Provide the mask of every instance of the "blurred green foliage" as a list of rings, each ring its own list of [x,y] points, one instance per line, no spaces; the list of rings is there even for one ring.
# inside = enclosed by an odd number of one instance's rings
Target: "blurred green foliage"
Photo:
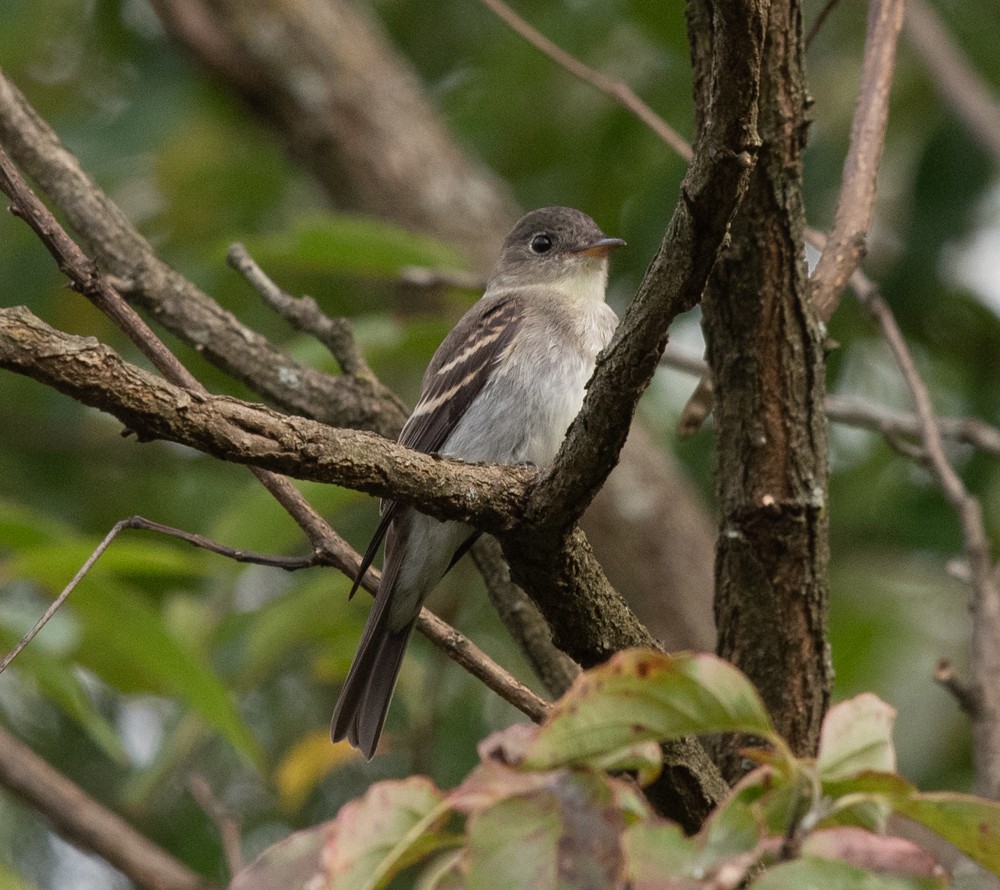
[[[474,766],[476,741],[517,716],[419,640],[413,648],[388,723],[389,751],[366,767],[353,758],[333,759],[292,809],[281,787],[296,766],[295,747],[324,728],[363,622],[364,604],[345,602],[347,580],[317,569],[293,575],[231,562],[132,530],[116,542],[56,619],[0,681],[0,719],[53,764],[196,868],[221,880],[225,870],[218,835],[187,790],[188,776],[198,772],[240,817],[248,857],[288,831],[323,820],[376,779],[425,772],[449,788]],[[320,189],[288,160],[272,134],[168,43],[144,0],[5,0],[0,35],[0,63],[95,177],[170,262],[244,320],[304,360],[333,371],[332,361],[314,343],[286,329],[223,262],[226,244],[243,239],[288,290],[314,295],[328,312],[349,314],[375,372],[411,402],[432,351],[473,295],[456,291],[432,307],[401,299],[390,270],[410,262],[454,263],[452,250],[369,221],[332,216]],[[632,117],[552,65],[475,2],[381,0],[373,5],[462,142],[511,183],[523,207],[562,203],[581,207],[630,245],[614,262],[611,300],[621,309],[641,277],[673,204],[685,166]],[[923,788],[967,789],[970,779],[968,726],[951,699],[929,679],[937,657],[963,664],[969,628],[967,591],[945,571],[961,547],[957,524],[924,470],[898,455],[876,435],[835,426],[831,434],[832,644],[839,699],[870,689],[899,709],[896,739],[902,774]],[[123,439],[118,424],[38,384],[6,373],[0,389],[0,647],[6,649],[26,630],[116,521],[136,513],[248,549],[301,554],[308,544],[246,472],[174,446]],[[997,226],[996,171],[933,92],[929,78],[903,43],[868,266],[901,319],[940,410],[1000,422],[1000,296],[973,293],[967,286],[968,244]],[[681,4],[552,0],[521,7],[534,25],[591,64],[625,80],[680,132],[691,134],[690,70]],[[814,120],[806,162],[806,199],[812,225],[830,224],[848,134],[864,28],[863,13],[847,4],[833,13],[808,53]],[[0,218],[0,303],[23,304],[57,328],[99,337],[136,361],[135,350],[65,282],[23,223]],[[864,315],[847,299],[831,325],[830,389],[905,408],[906,394]],[[67,865],[37,817],[0,792],[0,860],[37,887],[56,886]],[[525,679],[532,679],[480,594],[474,571],[462,564],[431,605]],[[678,443],[671,429],[694,381],[666,372],[643,400],[642,417],[685,462],[711,505],[712,431]],[[1000,61],[988,28],[992,0],[967,0],[942,10],[975,66],[1000,93]],[[376,507],[361,495],[303,485],[310,499],[355,546],[365,545]],[[955,448],[957,466],[985,503],[993,537],[1000,523],[1000,478],[996,459]],[[244,389],[168,337],[183,361],[212,389],[247,397]],[[697,349],[696,319],[680,322],[674,339]],[[808,2],[807,24],[822,4]]]

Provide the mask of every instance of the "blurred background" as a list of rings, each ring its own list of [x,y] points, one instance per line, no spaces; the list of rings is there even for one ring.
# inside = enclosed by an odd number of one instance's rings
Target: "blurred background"
[[[376,779],[422,772],[449,788],[476,762],[476,741],[520,717],[419,638],[411,648],[389,719],[384,753],[368,765],[328,739],[328,719],[367,612],[362,598],[346,603],[349,582],[330,570],[284,571],[243,566],[148,533],[127,531],[110,549],[48,627],[0,680],[0,721],[47,760],[197,870],[222,881],[227,874],[218,832],[190,792],[192,777],[201,777],[240,823],[247,859],[293,830],[328,818]],[[244,321],[305,362],[335,373],[335,364],[317,343],[288,329],[224,263],[227,245],[240,239],[286,291],[313,295],[328,313],[349,315],[372,368],[411,405],[424,367],[440,340],[478,293],[454,288],[421,289],[399,282],[397,268],[415,264],[482,272],[458,244],[339,205],[269,125],[179,48],[145,0],[4,0],[0,65],[165,259]],[[509,205],[572,204],[629,243],[614,259],[609,300],[622,311],[661,238],[686,165],[631,115],[546,59],[474,0],[377,0],[367,3],[464,150],[507,184]],[[870,689],[896,707],[900,771],[924,789],[970,789],[968,722],[931,676],[936,660],[947,656],[962,672],[969,637],[968,592],[952,570],[962,548],[957,522],[925,470],[872,432],[836,423],[831,426],[831,639],[838,700]],[[120,436],[120,424],[27,379],[3,373],[0,392],[0,649],[10,649],[118,519],[137,514],[242,548],[277,553],[306,553],[303,535],[244,470],[165,443],[139,445]],[[896,312],[940,413],[1000,422],[1000,202],[996,164],[937,93],[934,78],[903,34],[867,269]],[[687,139],[692,129],[688,52],[681,4],[549,0],[520,6],[535,26],[593,67],[624,80]],[[813,117],[805,174],[809,223],[822,229],[831,223],[853,108],[865,25],[862,5],[836,7],[807,51]],[[98,337],[142,364],[109,322],[72,292],[28,227],[5,214],[0,220],[0,304],[25,304],[55,328]],[[0,790],[0,887],[130,887],[122,875],[55,838],[36,814]],[[830,325],[829,391],[907,411],[906,390],[868,320],[848,296]],[[661,453],[677,459],[709,533],[713,524],[712,423],[682,442],[674,426],[696,379],[664,368],[641,401],[640,422]],[[436,592],[432,607],[535,688],[539,685],[493,614],[474,568],[465,560]],[[964,0],[933,5],[972,66],[1000,93],[1000,56],[985,21],[995,20],[996,0]],[[311,502],[361,550],[377,521],[371,499],[330,487],[299,484]],[[994,539],[1000,522],[998,457],[955,445],[951,455],[983,507]],[[699,615],[688,634],[656,629],[672,646],[706,646],[710,549],[691,570]],[[253,395],[168,336],[167,342],[210,389],[252,399]],[[671,345],[700,357],[700,320],[694,312],[674,325]],[[609,561],[642,564],[645,546],[634,536],[606,543]],[[645,488],[640,477],[618,481],[618,501],[640,510]],[[623,576],[618,585],[656,617],[656,601]],[[805,3],[807,30],[822,5]]]

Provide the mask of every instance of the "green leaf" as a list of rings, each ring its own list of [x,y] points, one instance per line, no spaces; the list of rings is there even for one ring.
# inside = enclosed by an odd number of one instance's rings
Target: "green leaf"
[[[750,886],[756,890],[936,890],[947,885],[943,880],[925,878],[901,877],[877,874],[840,861],[817,858],[803,858],[771,868]]]
[[[453,838],[441,830],[449,812],[445,797],[431,781],[423,777],[412,777],[406,780],[381,782],[373,785],[363,797],[345,804],[332,824],[332,829],[323,857],[325,888],[332,890],[375,889],[386,885],[399,871],[453,842]]]
[[[493,890],[498,887],[552,889],[557,886],[557,863],[559,842],[562,834],[562,824],[553,801],[545,808],[536,799],[513,797],[469,818],[467,826],[468,846],[467,871],[469,890]]]
[[[465,266],[452,250],[440,242],[372,218],[348,215],[316,215],[300,219],[293,229],[279,234],[248,239],[246,245],[258,262],[272,271],[283,266],[321,274],[345,273],[354,275],[394,277],[402,267],[409,265],[456,268],[460,269]]]
[[[968,856],[993,873],[1000,876],[1000,804],[971,796],[948,792],[918,793],[898,797],[891,802],[897,813],[924,825],[951,843]]]
[[[386,885],[395,874],[433,852],[454,844],[454,839],[440,830],[449,813],[443,794],[425,777],[413,777],[407,780],[381,782],[373,785],[363,797],[345,804],[335,819],[294,834],[264,851],[257,860],[234,877],[229,890],[271,890],[275,888],[311,886],[319,890],[373,890]]]
[[[162,616],[139,597],[122,591],[121,586],[108,584],[75,592],[71,608],[79,617],[83,634],[77,658],[113,687],[125,692],[151,692],[181,699],[228,739],[231,744],[259,767],[263,759],[259,746],[237,710],[228,692],[201,655],[184,644],[166,629]]]
[[[871,800],[886,803],[898,814],[924,825],[954,845],[972,859],[995,874],[1000,875],[1000,804],[972,796],[948,792],[921,793],[900,776],[889,773],[867,772],[839,782],[824,784],[824,791],[835,798],[845,797],[860,802]]]
[[[785,746],[776,735],[765,708],[752,684],[734,667],[716,656],[684,654],[672,656],[645,650],[631,650],[617,654],[604,665],[582,674],[554,708],[530,746],[523,765],[537,769],[549,769],[560,765],[590,763],[647,739],[663,740],[695,734],[735,731],[755,734],[770,740],[783,751]]]
[[[669,878],[691,877],[695,872],[699,851],[695,842],[685,836],[681,828],[672,822],[655,824],[647,822],[629,826],[622,835],[626,874],[629,880],[638,886],[661,886],[658,882],[662,882]]]
[[[602,890],[615,885],[623,864],[620,836],[625,824],[612,791],[613,781],[596,773],[564,770],[548,774],[522,772],[519,780],[515,770],[497,768],[490,784],[502,794],[504,774],[510,780],[509,797],[474,811],[467,821],[468,853],[466,861],[469,888],[521,887],[542,888],[573,887],[577,890]],[[535,786],[525,791],[525,778]]]
[[[852,776],[864,771],[893,772],[897,765],[891,736],[896,713],[893,708],[870,693],[864,693],[850,700],[837,704],[827,713],[822,726],[817,766],[820,780],[834,781]]]

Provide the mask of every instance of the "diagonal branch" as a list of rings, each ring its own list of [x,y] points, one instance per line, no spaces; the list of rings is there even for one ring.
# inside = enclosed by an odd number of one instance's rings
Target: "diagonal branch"
[[[638,96],[627,83],[594,70],[550,40],[532,26],[501,0],[482,0],[495,14],[520,36],[578,79],[589,84],[630,111],[685,161],[690,161],[693,156],[691,147],[683,137]]]
[[[57,771],[25,745],[0,726],[0,783],[46,817],[58,833],[83,849],[95,851],[139,885],[154,890],[209,890],[216,885],[198,875],[134,829],[130,824],[85,793],[81,788]]]
[[[330,376],[298,362],[242,323],[156,256],[151,246],[82,168],[8,78],[0,70],[0,144],[65,214],[73,227],[88,244],[102,270],[126,282],[130,300],[153,315],[159,323],[227,373],[282,408],[346,426],[370,429],[394,436],[403,422],[403,412],[384,388],[364,379]]]
[[[865,253],[867,234],[871,223],[879,164],[883,150],[898,37],[903,22],[904,0],[870,0],[866,41],[848,153],[845,160],[832,230],[811,277],[811,299],[821,320],[825,323],[832,317],[844,287]]]
[[[980,502],[967,489],[945,453],[941,430],[935,417],[929,392],[919,373],[914,359],[892,312],[873,283],[858,271],[852,284],[862,303],[879,328],[908,387],[919,422],[921,438],[928,463],[944,496],[958,517],[973,593],[973,613],[970,668],[974,678],[968,691],[973,729],[973,759],[976,776],[977,793],[995,800],[1000,799],[1000,581],[992,560]]]

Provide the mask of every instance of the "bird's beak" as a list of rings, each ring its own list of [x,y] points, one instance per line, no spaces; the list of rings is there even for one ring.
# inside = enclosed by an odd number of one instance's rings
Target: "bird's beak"
[[[615,249],[625,246],[626,242],[620,238],[604,237],[592,243],[571,250],[572,253],[603,258],[607,257]]]

